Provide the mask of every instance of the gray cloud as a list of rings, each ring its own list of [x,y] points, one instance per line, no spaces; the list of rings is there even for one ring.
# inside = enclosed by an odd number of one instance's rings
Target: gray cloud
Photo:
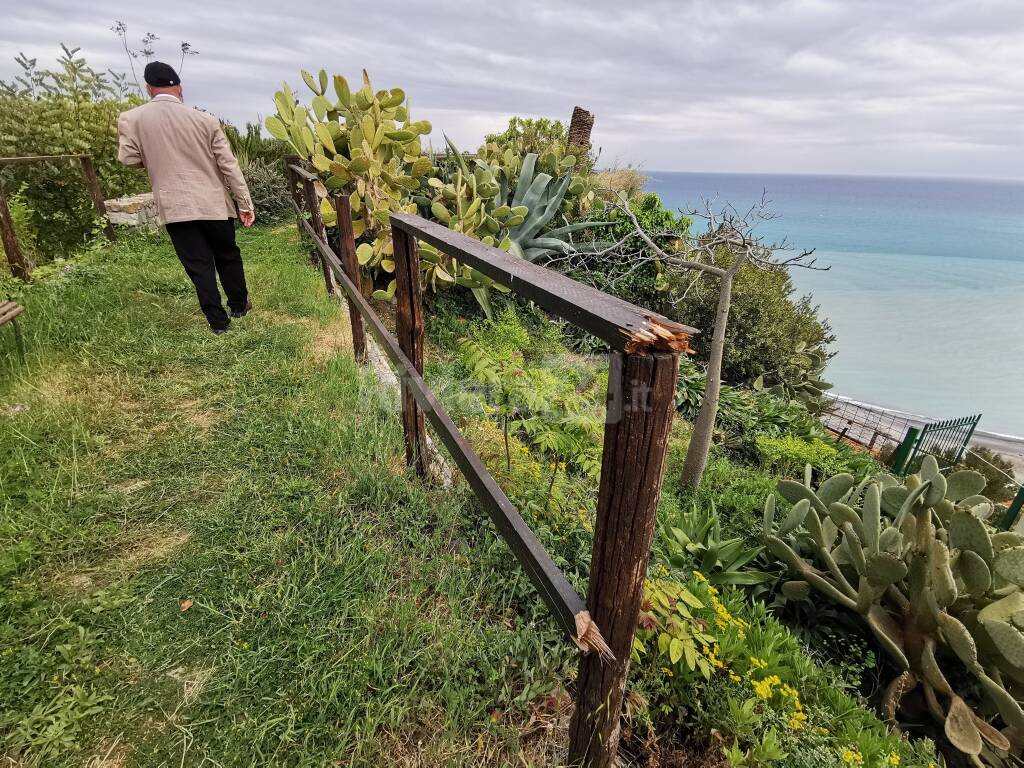
[[[272,111],[271,95],[284,78],[303,89],[297,70],[325,68],[357,81],[362,67],[368,69],[376,87],[402,86],[411,98],[414,117],[431,119],[439,142],[442,129],[464,147],[475,147],[484,132],[499,130],[512,114],[567,118],[576,103],[597,112],[594,137],[605,162],[636,163],[652,170],[816,172],[1024,177],[1024,102],[1024,5],[1018,0],[800,0],[649,2],[545,2],[526,0],[513,4],[350,2],[291,4],[258,0],[238,5],[187,0],[149,8],[104,0],[84,4],[47,0],[7,10],[0,34],[0,78],[14,74],[13,56],[19,51],[51,62],[59,41],[80,46],[94,66],[126,69],[126,59],[109,27],[114,19],[123,19],[136,39],[148,30],[158,33],[157,54],[177,65],[177,42],[188,39],[201,54],[185,62],[186,99],[239,124]]]

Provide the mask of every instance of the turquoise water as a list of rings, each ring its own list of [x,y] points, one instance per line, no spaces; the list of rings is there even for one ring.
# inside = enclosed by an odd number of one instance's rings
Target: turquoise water
[[[819,264],[832,266],[828,272],[792,271],[799,291],[812,294],[836,332],[836,354],[827,372],[836,392],[859,400],[941,419],[982,412],[981,430],[1024,436],[1024,183],[934,179],[674,173],[652,171],[647,189],[658,192],[668,207],[690,207],[712,197],[741,209],[757,201],[765,189],[779,218],[761,226],[769,240],[787,239],[796,249],[815,248]]]

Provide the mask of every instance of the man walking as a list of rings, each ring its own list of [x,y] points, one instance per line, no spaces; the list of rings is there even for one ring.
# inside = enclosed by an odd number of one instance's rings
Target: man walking
[[[144,167],[149,176],[160,220],[164,224],[183,267],[194,284],[201,308],[214,334],[223,334],[231,321],[223,308],[217,284],[218,274],[233,318],[243,317],[250,308],[241,254],[236,244],[233,218],[237,215],[245,227],[252,227],[255,217],[249,190],[217,118],[183,104],[180,78],[170,65],[153,61],[145,66],[144,77],[151,100],[118,116],[119,160],[130,167]]]

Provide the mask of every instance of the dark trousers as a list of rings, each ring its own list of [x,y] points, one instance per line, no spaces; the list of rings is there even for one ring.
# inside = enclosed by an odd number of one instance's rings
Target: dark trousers
[[[202,220],[168,223],[166,229],[181,263],[195,287],[201,309],[213,329],[226,329],[230,321],[222,305],[217,279],[218,274],[231,311],[242,312],[247,308],[248,296],[241,254],[235,240],[235,228],[233,219],[219,220]]]

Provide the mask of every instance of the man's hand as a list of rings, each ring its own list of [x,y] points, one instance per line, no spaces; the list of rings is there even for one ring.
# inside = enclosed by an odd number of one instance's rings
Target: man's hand
[[[255,219],[255,213],[251,211],[240,211],[239,214],[241,222],[245,228],[249,228],[253,226]]]

